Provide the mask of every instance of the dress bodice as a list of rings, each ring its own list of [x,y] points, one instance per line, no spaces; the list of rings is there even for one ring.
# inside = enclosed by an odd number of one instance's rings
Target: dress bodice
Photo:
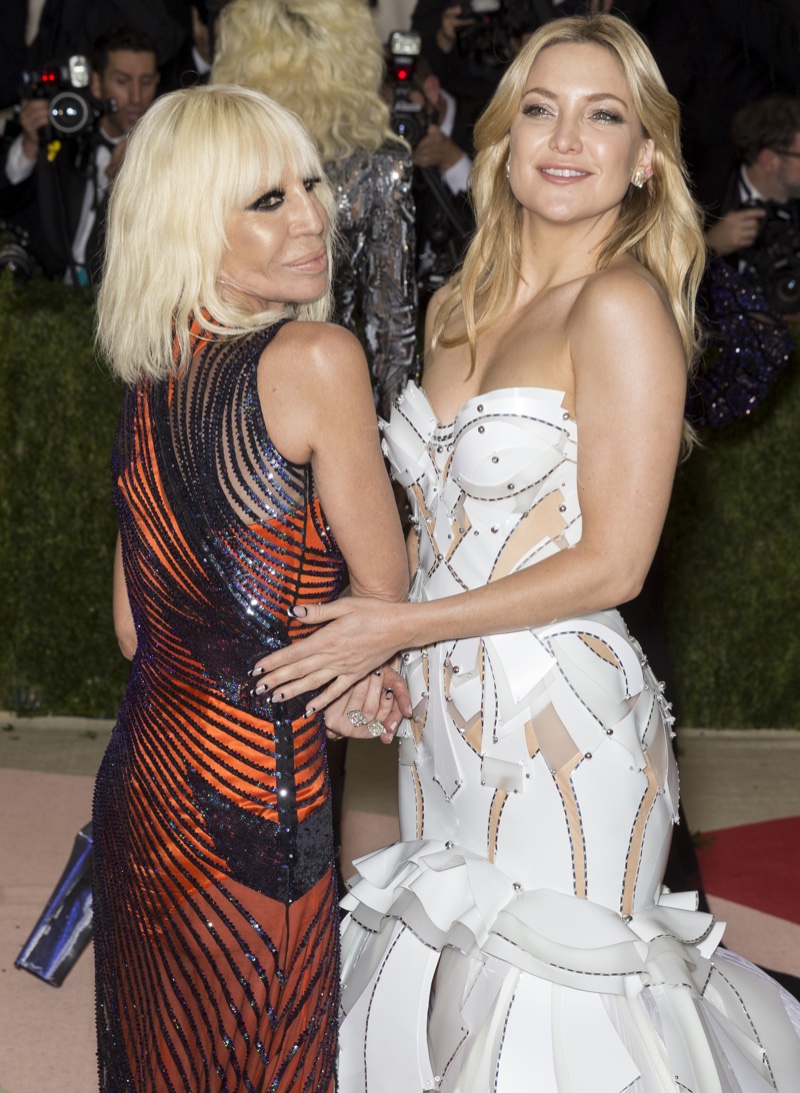
[[[525,630],[441,642],[405,654],[405,668],[414,709],[410,734],[401,741],[400,761],[412,777],[401,781],[401,830],[404,838],[441,838],[490,857],[523,886],[580,895],[623,912],[653,902],[679,801],[677,774],[668,735],[672,717],[644,656],[617,612],[610,609]],[[574,546],[582,535],[577,483],[577,424],[563,406],[563,392],[540,388],[503,388],[467,400],[451,424],[440,424],[425,393],[412,382],[396,404],[384,434],[384,448],[395,476],[408,491],[419,544],[419,562],[410,593],[414,600],[433,600],[481,587]],[[535,830],[548,832],[532,854],[520,855],[521,842]],[[644,851],[634,871],[628,853],[632,838]],[[609,793],[617,795],[619,811],[608,810]]]
[[[575,422],[563,406],[563,392],[545,388],[503,388],[474,397],[465,403],[452,423],[440,425],[425,392],[410,382],[384,430],[384,447],[395,477],[408,491],[419,542],[419,566],[412,596],[417,599],[429,599],[480,586],[576,543],[581,534],[576,465],[577,431]]]

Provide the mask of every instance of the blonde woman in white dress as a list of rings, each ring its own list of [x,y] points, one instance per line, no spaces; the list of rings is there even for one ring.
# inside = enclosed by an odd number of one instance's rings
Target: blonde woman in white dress
[[[347,1093],[445,1091],[461,1093],[656,1093],[761,1093],[797,1090],[800,1061],[796,1004],[752,965],[718,948],[723,926],[697,910],[695,893],[669,893],[661,883],[679,800],[669,704],[615,606],[638,594],[659,540],[680,451],[692,441],[682,421],[687,375],[695,356],[694,292],[705,260],[699,218],[686,185],[678,142],[679,112],[641,38],[620,18],[600,16],[552,21],[536,33],[509,70],[477,127],[473,183],[478,229],[460,274],[434,298],[428,318],[424,389],[410,385],[392,413],[383,441],[395,476],[408,490],[414,517],[411,602],[400,606],[362,600],[308,608],[309,620],[329,624],[312,637],[265,660],[262,686],[279,698],[320,686],[319,705],[396,651],[402,651],[415,712],[399,745],[401,842],[362,859],[345,907],[340,1083]]]

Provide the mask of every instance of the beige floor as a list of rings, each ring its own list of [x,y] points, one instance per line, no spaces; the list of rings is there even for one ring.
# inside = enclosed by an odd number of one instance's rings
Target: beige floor
[[[21,723],[0,714],[0,1037],[0,1093],[91,1093],[96,1089],[92,989],[92,955],[90,946],[59,990],[14,967],[15,958],[44,905],[71,849],[75,832],[89,818],[93,780],[92,775],[107,740],[110,725],[64,719]],[[783,732],[731,733],[685,730],[681,735],[681,767],[686,814],[692,831],[800,814],[800,733]],[[353,745],[349,761],[344,850],[348,860],[396,838],[395,749],[371,743]],[[770,938],[772,924],[757,919],[755,933]],[[787,956],[800,962],[800,943],[790,939]]]

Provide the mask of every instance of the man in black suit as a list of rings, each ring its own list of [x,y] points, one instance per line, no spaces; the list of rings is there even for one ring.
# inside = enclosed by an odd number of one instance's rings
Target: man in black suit
[[[706,239],[711,250],[750,275],[763,291],[775,309],[794,322],[800,318],[800,289],[797,284],[800,267],[800,97],[772,96],[747,104],[734,117],[731,130],[733,142],[739,161],[718,209],[719,217],[706,230]]]
[[[458,100],[460,111],[471,127],[494,93],[509,60],[525,35],[556,16],[559,10],[557,0],[518,0],[512,5],[509,0],[481,1],[473,5],[465,0],[418,0],[411,17],[411,29],[420,34],[422,40],[421,51],[443,84]]]
[[[108,185],[121,156],[128,133],[154,99],[159,81],[155,46],[148,34],[126,27],[112,29],[97,37],[92,56],[91,95],[106,107],[97,124],[76,137],[57,137],[48,125],[50,100],[35,98],[21,102],[20,121],[22,131],[7,149],[0,184],[0,208],[8,219],[29,231],[32,251],[45,272],[84,285],[94,281],[101,261],[101,241]]]
[[[751,246],[756,242],[765,213],[765,203],[786,206],[800,202],[800,99],[787,96],[771,96],[748,104],[735,115],[732,126],[732,137],[739,164],[731,178],[718,210],[721,217],[706,231],[706,238],[712,250],[722,256],[729,256]]]
[[[466,149],[471,147],[471,127],[466,124],[457,100],[443,88],[438,76],[434,74],[426,57],[420,55],[414,60],[412,82],[406,85],[404,98],[418,110],[419,128],[425,130],[420,139],[416,131],[404,133],[412,144],[413,186],[417,214],[416,221],[418,259],[417,278],[423,304],[459,264],[474,226],[469,197],[469,180],[473,162]],[[390,77],[385,86],[385,97],[393,107],[398,86]]]
[[[735,163],[735,151],[729,135],[732,116],[749,101],[776,94],[800,95],[800,5],[794,0],[615,0],[610,11],[626,16],[646,38],[667,85],[682,107],[683,149],[699,202],[709,209],[717,210]]]

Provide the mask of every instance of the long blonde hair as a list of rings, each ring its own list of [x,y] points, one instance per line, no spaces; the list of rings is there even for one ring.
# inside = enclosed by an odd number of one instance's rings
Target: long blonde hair
[[[503,76],[496,93],[475,127],[476,156],[472,173],[472,194],[478,226],[461,269],[452,281],[435,320],[432,345],[469,344],[474,370],[478,335],[510,306],[519,280],[522,211],[506,180],[511,124],[517,112],[531,67],[543,49],[557,44],[592,43],[608,49],[622,64],[634,106],[646,136],[654,141],[653,176],[642,190],[631,187],[623,200],[616,226],[601,249],[597,266],[600,270],[621,254],[630,252],[657,280],[665,292],[680,331],[688,369],[694,365],[700,344],[695,312],[695,297],[706,259],[700,212],[690,193],[680,147],[678,103],[666,88],[657,66],[641,37],[623,20],[610,14],[558,19],[544,25],[531,38]],[[448,321],[461,306],[466,333],[445,338],[443,334]]]
[[[211,71],[211,83],[237,84],[258,89],[288,106],[304,120],[316,142],[324,162],[334,162],[357,151],[373,152],[387,141],[402,143],[389,126],[389,110],[379,95],[386,69],[381,44],[365,0],[234,0],[221,11],[218,52]]]
[[[286,174],[322,179],[315,190],[333,224],[336,198],[323,173],[318,152],[298,118],[257,90],[219,86],[177,91],[157,99],[134,128],[113,190],[108,210],[106,259],[98,301],[97,341],[117,375],[130,384],[145,376],[162,379],[189,362],[191,319],[218,336],[236,337],[269,325],[285,314],[304,320],[325,320],[331,309],[331,292],[311,304],[287,305],[275,312],[253,312],[244,299],[234,300],[220,292],[218,276],[228,244],[226,228],[234,211],[245,207],[261,190],[280,187]],[[329,262],[333,243],[331,231],[327,243]]]

